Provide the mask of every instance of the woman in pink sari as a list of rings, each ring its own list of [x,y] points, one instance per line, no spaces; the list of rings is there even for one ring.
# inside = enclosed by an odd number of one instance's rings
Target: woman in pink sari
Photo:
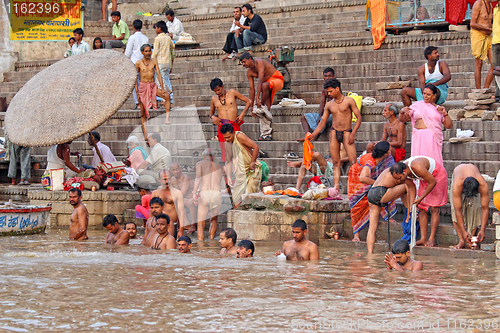
[[[411,156],[426,156],[435,160],[436,164],[443,166],[442,148],[443,136],[441,123],[447,129],[453,128],[453,123],[444,107],[436,105],[437,89],[434,85],[429,84],[425,86],[423,93],[423,100],[414,103],[409,107],[403,108],[400,113],[400,120],[404,122],[411,120],[413,128],[412,132],[411,149]],[[443,202],[436,202],[435,205],[431,202],[427,202],[427,207],[420,206],[419,221],[421,228],[421,237],[416,245],[435,246],[435,241],[432,237],[427,240],[428,206],[431,210],[431,235],[435,235],[439,224],[439,206],[443,206]]]

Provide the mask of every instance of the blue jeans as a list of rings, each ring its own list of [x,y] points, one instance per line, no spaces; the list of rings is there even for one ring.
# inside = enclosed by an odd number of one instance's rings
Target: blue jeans
[[[238,49],[238,53],[243,53],[252,49],[252,45],[260,45],[265,43],[264,38],[260,35],[256,33],[249,30],[244,30],[242,34],[243,38],[242,39],[238,38],[236,40],[237,47]]]
[[[26,147],[20,146],[14,144],[9,141],[9,147],[8,145],[10,159],[8,173],[8,177],[12,179],[16,179],[17,173],[17,160],[19,157],[21,169],[21,179],[26,180],[30,180],[31,176],[31,151],[30,147]]]
[[[170,95],[170,101],[172,106],[174,102],[174,97],[172,89],[172,86],[169,77],[170,71],[171,73],[171,68],[166,66],[168,66],[168,64],[160,64],[159,67],[161,76],[162,76],[164,86],[168,87],[169,88],[171,92]],[[159,84],[159,82],[156,82],[159,87],[161,88]]]

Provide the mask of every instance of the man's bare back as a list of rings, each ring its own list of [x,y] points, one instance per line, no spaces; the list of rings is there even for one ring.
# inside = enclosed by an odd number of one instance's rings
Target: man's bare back
[[[201,174],[201,182],[200,191],[210,190],[221,191],[222,169],[219,164],[209,160],[202,160],[196,164],[197,172],[199,167]]]
[[[145,62],[144,58],[136,62],[136,68],[138,71],[140,75],[140,81],[146,83],[148,83],[155,82],[154,77],[156,68],[158,64],[156,59],[150,59],[149,63]]]
[[[287,260],[308,260],[317,259],[315,254],[319,252],[316,244],[306,239],[301,240],[303,241],[298,242],[291,240],[284,243],[282,252],[287,256]]]
[[[180,174],[182,175],[178,179],[173,176],[172,175],[171,181],[171,185],[176,189],[180,190],[182,193],[184,198],[189,199],[192,197],[194,182],[191,177],[185,174]]]
[[[255,59],[255,63],[256,63],[255,69],[249,68],[248,68],[247,72],[247,76],[248,76],[250,80],[250,77],[262,79],[262,83],[267,81],[275,74],[277,70],[269,61],[262,59]],[[260,78],[259,74],[261,74]]]
[[[70,234],[70,238],[74,240],[84,240],[88,239],[87,233],[88,221],[89,214],[84,204],[80,202],[78,206],[74,207],[74,209],[71,215]]]

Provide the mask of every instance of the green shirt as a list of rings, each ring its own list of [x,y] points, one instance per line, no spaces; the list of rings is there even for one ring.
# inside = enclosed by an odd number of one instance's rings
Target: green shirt
[[[125,34],[123,39],[122,41],[126,46],[130,34],[128,26],[121,18],[118,24],[113,24],[112,31],[112,35],[117,38],[121,37],[122,34]]]

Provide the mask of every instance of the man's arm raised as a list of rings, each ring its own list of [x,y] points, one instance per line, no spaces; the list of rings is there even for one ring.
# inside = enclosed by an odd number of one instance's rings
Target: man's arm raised
[[[235,98],[236,98],[246,103],[245,107],[241,114],[236,118],[236,122],[240,125],[243,121],[246,113],[251,106],[252,105],[252,101],[248,98],[242,94],[235,90],[234,91],[233,89]]]

